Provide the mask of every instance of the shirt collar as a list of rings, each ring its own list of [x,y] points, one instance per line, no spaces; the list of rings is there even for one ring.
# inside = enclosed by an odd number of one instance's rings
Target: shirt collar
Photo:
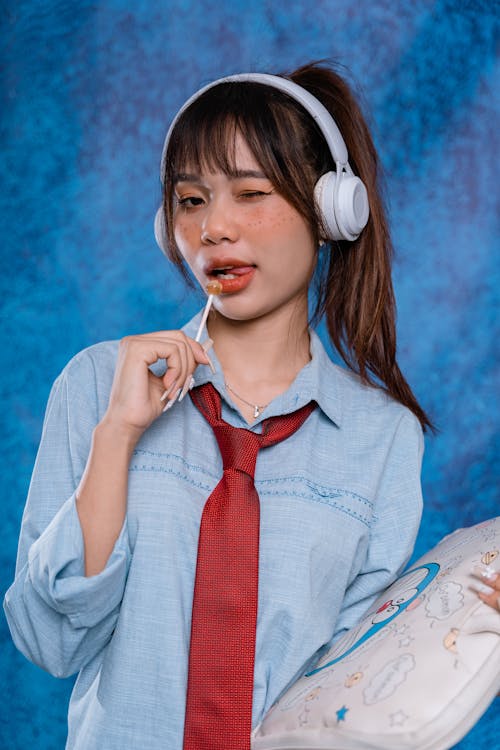
[[[331,361],[319,337],[313,329],[309,329],[311,361],[304,366],[286,392],[277,397],[256,421],[254,425],[269,417],[293,412],[311,401],[315,401],[323,412],[336,426],[340,427],[342,418],[342,397],[341,392],[344,386],[342,370]],[[234,408],[227,392],[221,367],[213,349],[208,352],[216,371],[213,375],[208,365],[199,365],[193,375],[196,387],[210,381],[230,406]],[[181,329],[190,337],[195,337],[201,318],[202,310]],[[205,325],[200,339],[202,343],[209,337]]]

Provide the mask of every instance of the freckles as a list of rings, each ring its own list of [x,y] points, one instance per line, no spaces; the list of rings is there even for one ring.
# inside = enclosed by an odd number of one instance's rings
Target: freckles
[[[244,221],[241,223],[249,229],[262,226],[265,222],[266,218],[262,211],[258,208],[254,208],[254,210],[248,213],[246,217],[242,217]]]
[[[283,208],[277,211],[276,211],[273,217],[273,226],[276,227],[284,226],[290,227],[294,226],[297,222],[297,215],[295,211],[291,211],[286,209],[287,208]]]
[[[283,226],[289,226],[293,219],[285,210],[274,209],[272,213],[266,214],[260,210],[255,212],[251,219],[248,220],[247,225],[248,229],[259,227],[265,227],[272,229]]]

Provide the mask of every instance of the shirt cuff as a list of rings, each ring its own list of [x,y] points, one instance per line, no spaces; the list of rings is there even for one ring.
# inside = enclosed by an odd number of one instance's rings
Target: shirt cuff
[[[29,575],[34,589],[49,606],[58,612],[67,616],[74,627],[92,627],[101,621],[120,604],[125,586],[131,556],[126,519],[105,567],[99,574],[88,577],[84,576],[84,548],[83,537],[76,507],[76,497],[74,493],[63,505],[44,532],[31,546],[28,557]]]

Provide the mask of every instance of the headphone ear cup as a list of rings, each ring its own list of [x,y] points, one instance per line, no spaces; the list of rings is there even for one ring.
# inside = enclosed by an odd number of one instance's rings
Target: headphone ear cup
[[[353,241],[357,238],[367,223],[369,215],[369,205],[367,191],[365,186],[361,179],[353,175],[343,173],[341,177],[338,193],[338,202],[335,208],[339,228],[343,234],[345,239]]]
[[[314,191],[314,195],[324,227],[328,234],[328,238],[332,240],[344,240],[353,241],[357,238],[368,221],[369,213],[369,207],[367,191],[361,179],[348,173],[341,173],[340,182],[337,189],[337,173],[332,171],[322,175],[316,184]]]
[[[156,213],[154,223],[154,232],[156,241],[159,247],[162,251],[168,258],[168,244],[166,226],[163,206],[160,206]]]

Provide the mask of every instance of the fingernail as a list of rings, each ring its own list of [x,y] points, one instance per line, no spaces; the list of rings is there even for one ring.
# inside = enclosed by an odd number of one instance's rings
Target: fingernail
[[[189,386],[189,390],[193,389],[195,386],[195,381],[194,377],[191,377],[190,385]]]
[[[190,374],[186,380],[182,388],[182,390],[178,399],[179,402],[181,402],[187,393],[190,388],[190,385],[192,380],[192,376]]]
[[[476,564],[472,569],[472,574],[476,576],[485,580],[491,581],[495,581],[498,573],[495,569],[490,566]]]
[[[175,385],[175,380],[167,390],[165,390],[160,399],[161,402],[163,402],[168,396],[171,392]]]
[[[216,372],[215,366],[214,365],[207,353],[208,364],[211,370],[212,374],[215,374]]]
[[[213,363],[208,355],[208,351],[212,348],[214,341],[208,337],[201,345],[204,350],[207,357],[209,367],[210,367],[212,374],[216,373],[215,367],[214,367]]]
[[[170,409],[176,402],[176,400],[181,391],[181,389],[179,388],[172,399],[169,401],[163,409],[162,412],[163,413]]]
[[[469,586],[475,592],[484,594],[488,596],[495,592],[495,589],[485,584],[478,582],[474,582]]]

